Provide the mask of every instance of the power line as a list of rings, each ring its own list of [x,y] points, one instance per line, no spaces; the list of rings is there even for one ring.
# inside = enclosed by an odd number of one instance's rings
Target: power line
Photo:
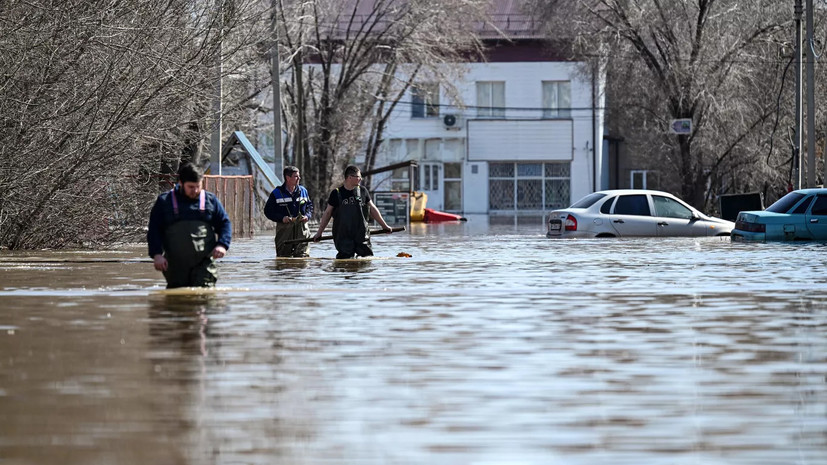
[[[610,107],[529,107],[507,106],[466,105],[444,104],[416,102],[401,100],[396,104],[423,106],[425,108],[431,107],[448,108],[459,110],[474,110],[483,109],[493,111],[524,111],[528,112],[533,111],[554,111],[558,112],[573,111],[607,111]],[[392,102],[385,99],[386,102]]]

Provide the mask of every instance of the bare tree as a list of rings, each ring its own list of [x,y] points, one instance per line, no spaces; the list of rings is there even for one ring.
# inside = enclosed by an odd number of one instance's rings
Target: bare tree
[[[288,59],[285,68],[291,78],[282,95],[286,96],[284,119],[289,128],[292,162],[300,167],[312,192],[319,196],[328,191],[344,165],[354,160],[357,151],[366,150],[366,169],[373,167],[389,115],[418,75],[427,74],[433,81],[452,82],[447,77],[457,74],[449,64],[458,62],[461,55],[479,51],[480,44],[473,32],[474,21],[482,21],[486,3],[480,0],[449,0],[438,2],[423,0],[353,0],[344,2],[333,0],[308,0],[292,2],[282,1],[279,6],[281,47]]]
[[[217,43],[231,36],[254,2],[226,1],[221,29],[211,1],[170,0],[162,2],[95,0],[57,2],[12,0],[4,2],[0,25],[0,137],[5,142],[0,148],[0,246],[14,248],[57,247],[122,238],[123,226],[139,227],[146,223],[144,216],[157,190],[156,175],[165,163],[176,163],[181,157],[198,159],[215,76],[212,70],[219,50]]]
[[[631,150],[639,152],[664,169],[664,184],[676,188],[684,199],[702,209],[715,194],[728,188],[722,181],[746,174],[744,167],[760,160],[755,150],[768,142],[766,136],[779,109],[775,96],[779,94],[785,61],[779,57],[779,50],[790,36],[791,6],[775,0],[759,0],[735,3],[722,0],[692,0],[678,1],[644,0],[634,2],[619,0],[578,0],[574,2],[547,0],[534,3],[554,31],[574,36],[580,53],[607,56],[610,64],[609,84],[610,116],[615,126],[621,128]],[[671,135],[667,129],[672,119],[692,119],[692,133],[684,135]]]

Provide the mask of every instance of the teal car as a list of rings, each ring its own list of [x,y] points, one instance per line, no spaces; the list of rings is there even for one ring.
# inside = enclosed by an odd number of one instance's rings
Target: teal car
[[[827,188],[811,188],[792,191],[762,211],[743,211],[738,214],[735,225],[731,233],[732,240],[739,241],[785,241],[808,240],[827,240]]]

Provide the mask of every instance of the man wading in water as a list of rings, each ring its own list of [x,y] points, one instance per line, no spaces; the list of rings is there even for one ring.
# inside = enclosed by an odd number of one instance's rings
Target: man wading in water
[[[286,166],[283,171],[285,181],[282,185],[275,188],[270,195],[264,209],[265,216],[272,221],[276,222],[275,244],[277,257],[309,257],[308,242],[299,242],[285,243],[289,240],[307,239],[311,237],[308,222],[313,213],[313,204],[310,199],[306,188],[298,184],[301,178],[299,170],[296,166]]]
[[[346,168],[344,174],[344,185],[332,191],[328,199],[328,203],[320,221],[319,228],[313,239],[318,242],[329,221],[333,217],[333,237],[337,253],[336,259],[348,259],[357,256],[373,256],[370,240],[369,223],[370,218],[378,222],[383,229],[389,233],[393,231],[385,221],[377,208],[373,203],[367,189],[360,185],[362,178],[358,167],[351,165]]]
[[[149,257],[153,257],[155,269],[163,272],[167,282],[167,288],[190,287],[213,287],[217,279],[218,272],[215,260],[224,257],[231,241],[232,227],[229,218],[222,205],[215,195],[202,189],[203,173],[190,163],[183,163],[178,170],[178,182],[172,190],[159,195],[151,211],[147,235]]]

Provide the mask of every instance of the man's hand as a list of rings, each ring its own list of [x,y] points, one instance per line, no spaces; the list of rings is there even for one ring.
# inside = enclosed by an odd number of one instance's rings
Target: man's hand
[[[154,268],[158,271],[166,271],[168,267],[168,263],[166,258],[161,254],[158,254],[153,257],[154,263]]]
[[[319,242],[321,237],[321,233],[319,232],[318,232],[314,235],[313,240],[315,242]]]
[[[219,259],[224,257],[226,253],[226,248],[223,246],[219,245],[214,248],[214,249],[212,253],[212,257],[216,259]]]
[[[310,220],[308,219],[310,218],[306,217],[308,216],[302,215],[299,221],[303,223],[304,223]]]
[[[287,224],[293,221],[293,218],[289,216],[285,216],[283,219],[283,223]]]

